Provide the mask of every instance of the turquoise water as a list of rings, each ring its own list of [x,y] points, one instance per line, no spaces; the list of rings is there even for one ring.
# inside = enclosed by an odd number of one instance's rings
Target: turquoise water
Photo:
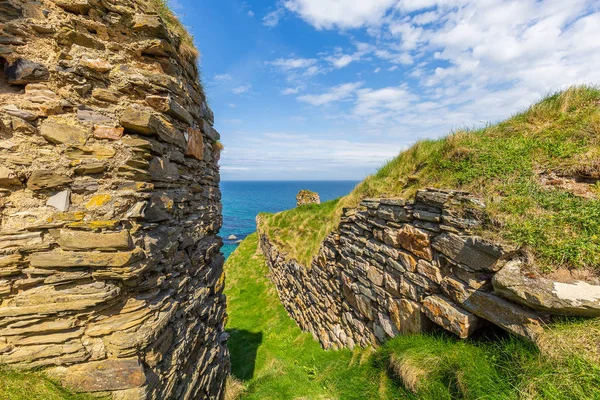
[[[359,181],[223,181],[221,185],[224,222],[220,233],[224,241],[223,252],[226,258],[234,251],[237,246],[236,241],[243,239],[256,230],[255,219],[257,214],[261,212],[277,212],[296,207],[296,195],[302,188],[318,192],[322,201],[327,201],[349,194]],[[232,241],[227,238],[233,234],[237,239]]]

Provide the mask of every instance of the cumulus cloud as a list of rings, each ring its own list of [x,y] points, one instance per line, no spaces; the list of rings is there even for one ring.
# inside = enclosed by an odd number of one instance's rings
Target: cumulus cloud
[[[283,59],[285,58],[281,58],[274,61],[270,62],[271,65],[281,68],[282,70],[305,69],[313,66],[317,63],[317,59],[293,58]]]
[[[335,27],[343,29],[360,27],[377,22],[382,18],[390,7],[395,4],[397,0],[371,0],[367,1],[345,0],[289,0],[284,3],[287,9],[297,14],[303,19],[318,29],[330,29]]]
[[[284,6],[318,29],[334,29],[363,28],[372,38],[371,42],[362,44],[364,51],[358,54],[338,51],[323,58],[336,68],[342,68],[370,54],[392,65],[386,67],[391,73],[396,71],[401,84],[397,86],[372,86],[368,82],[359,87],[337,86],[322,94],[302,96],[298,100],[317,106],[340,100],[356,102],[349,115],[363,120],[372,129],[388,132],[414,131],[415,127],[425,135],[434,135],[433,129],[441,129],[443,134],[456,125],[467,125],[503,118],[535,101],[547,93],[575,84],[600,82],[600,3],[593,0],[574,0],[567,2],[560,0],[414,0],[357,2],[352,0],[288,0]],[[444,113],[445,117],[430,116],[431,112]]]

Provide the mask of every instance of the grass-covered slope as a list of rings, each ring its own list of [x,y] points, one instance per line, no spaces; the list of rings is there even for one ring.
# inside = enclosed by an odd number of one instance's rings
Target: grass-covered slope
[[[264,258],[258,251],[257,235],[248,236],[226,262],[228,309],[229,317],[228,327],[234,379],[229,384],[227,400],[242,399],[280,400],[303,399],[338,399],[342,400],[399,399],[441,400],[448,399],[496,399],[500,400],[545,399],[551,400],[600,399],[600,348],[597,340],[600,335],[600,320],[570,321],[549,328],[540,343],[540,350],[525,341],[496,332],[487,332],[487,336],[463,340],[442,332],[430,335],[398,336],[378,349],[327,351],[321,349],[309,333],[303,333],[288,316],[278,299],[276,290],[268,278],[268,270]]]
[[[0,399],[5,400],[89,400],[93,397],[81,394],[75,394],[63,388],[48,378],[41,372],[18,372],[5,367],[0,367]]]
[[[365,197],[412,197],[419,188],[430,187],[465,190],[482,197],[486,202],[491,219],[485,234],[524,246],[543,272],[551,272],[561,267],[583,271],[582,274],[600,275],[600,141],[600,90],[592,87],[577,87],[548,97],[529,109],[501,123],[476,130],[460,130],[442,139],[419,142],[382,167],[378,172],[358,185],[351,194],[334,203],[325,203],[321,207],[301,208],[266,217],[266,230],[272,240],[291,256],[306,265],[317,252],[325,235],[336,228],[343,207],[354,207]]]

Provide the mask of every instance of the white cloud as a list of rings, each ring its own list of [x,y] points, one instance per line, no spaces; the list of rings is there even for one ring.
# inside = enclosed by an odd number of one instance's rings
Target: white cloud
[[[283,95],[290,95],[299,93],[300,89],[301,88],[287,88],[281,91],[282,96]]]
[[[252,18],[253,17],[255,16],[255,13],[251,10],[250,9],[247,13],[248,16]]]
[[[277,9],[266,14],[263,18],[263,25],[268,26],[266,27],[272,28],[278,25],[281,18],[283,18],[285,12],[283,8],[279,7]]]
[[[406,86],[399,87],[388,87],[376,90],[370,89],[362,89],[357,91],[357,97],[356,106],[354,110],[354,114],[360,116],[367,116],[375,114],[379,112],[396,111],[405,111],[409,105],[416,97],[409,92]]]
[[[230,81],[232,80],[232,76],[228,74],[218,74],[213,77],[214,82],[219,83]]]
[[[326,58],[326,60],[330,62],[334,67],[339,69],[347,66],[354,61],[356,61],[356,57],[352,55],[342,55],[338,56],[331,56]]]
[[[331,88],[326,92],[322,94],[316,95],[306,95],[298,97],[298,100],[302,102],[308,103],[315,106],[320,106],[328,104],[333,102],[345,100],[351,97],[363,84],[361,81],[356,83],[348,83],[336,86]]]
[[[378,73],[381,71],[381,68],[376,68],[373,72],[377,74]]]
[[[317,59],[294,58],[290,58],[286,59],[281,58],[274,61],[270,62],[271,65],[281,68],[283,70],[304,69],[313,66],[317,63]]]
[[[241,85],[232,89],[232,93],[239,95],[249,92],[251,90],[252,86],[251,84],[243,84],[245,85]]]
[[[365,176],[381,165],[382,161],[396,156],[401,149],[407,146],[409,142],[401,143],[397,141],[383,142],[384,141],[342,139],[334,137],[324,138],[323,134],[317,132],[309,134],[294,134],[274,132],[258,135],[244,135],[231,144],[225,143],[226,152],[221,162],[225,180],[232,176],[238,179],[256,179],[257,175],[264,179],[301,179],[310,176],[320,179],[357,179]]]
[[[378,22],[385,14],[390,7],[395,4],[397,0],[369,0],[367,1],[359,0],[288,0],[284,4],[287,9],[297,14],[303,19],[318,29],[330,29],[336,27],[343,29],[360,27]]]

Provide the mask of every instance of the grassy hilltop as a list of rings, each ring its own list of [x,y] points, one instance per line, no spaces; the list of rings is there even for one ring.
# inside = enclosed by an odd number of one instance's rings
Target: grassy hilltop
[[[355,207],[365,197],[412,197],[419,188],[430,187],[465,190],[485,199],[490,220],[482,234],[523,246],[541,273],[552,273],[560,269],[570,269],[581,279],[598,277],[600,273],[600,139],[600,90],[593,87],[575,87],[546,98],[525,111],[501,123],[474,130],[459,130],[442,139],[419,142],[382,167],[378,172],[361,183],[346,197],[317,206],[306,206],[265,217],[267,234],[281,249],[305,265],[309,265],[325,236],[337,227],[343,207]]]

